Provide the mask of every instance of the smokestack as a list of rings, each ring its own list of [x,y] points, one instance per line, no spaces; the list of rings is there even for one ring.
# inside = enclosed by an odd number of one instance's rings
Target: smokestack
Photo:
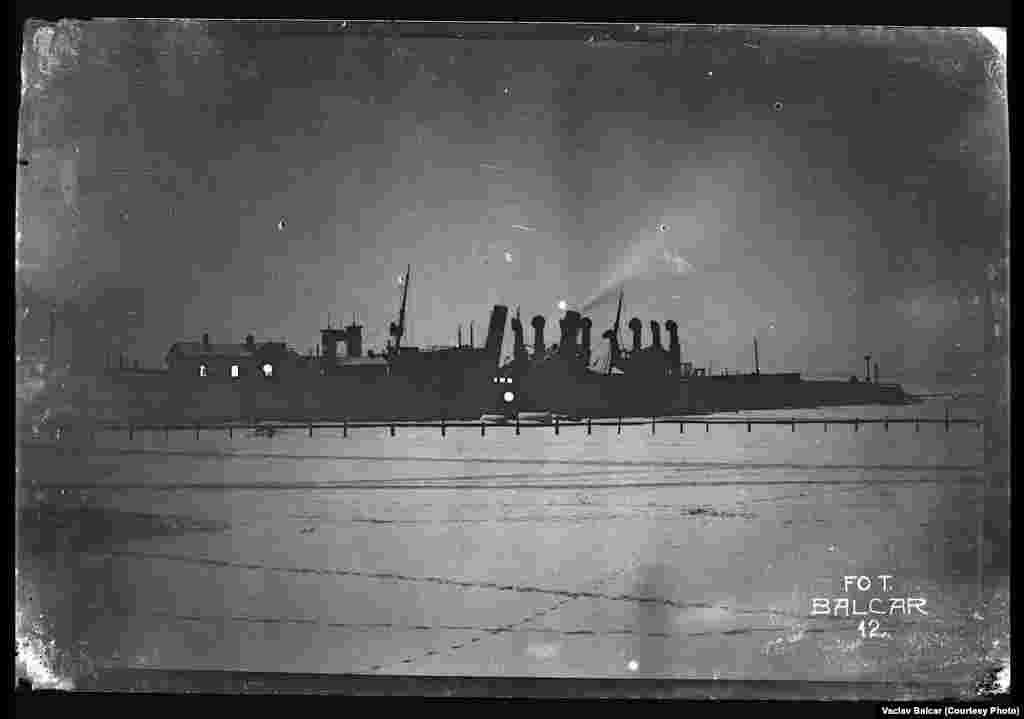
[[[524,339],[524,333],[522,324],[518,316],[512,318],[511,325],[514,335],[514,359],[518,361],[526,356],[526,351]]]
[[[592,321],[588,316],[581,319],[582,334],[581,347],[584,358],[588,365],[591,352],[591,337]]]
[[[678,326],[676,322],[670,319],[664,324],[669,335],[669,353],[671,365],[671,374],[678,376],[681,372],[681,347],[678,334]]]
[[[329,365],[333,365],[336,359],[337,353],[337,334],[332,328],[321,330],[322,348],[322,356],[325,362]]]
[[[538,358],[543,357],[545,350],[544,337],[545,317],[538,315],[531,320],[531,324],[534,330],[534,356]]]
[[[642,323],[638,318],[634,317],[628,322],[628,327],[633,334],[633,351],[638,353],[641,349],[642,331]]]
[[[503,342],[505,328],[508,312],[508,307],[501,305],[495,305],[492,310],[485,346],[488,357],[494,357],[496,361],[500,359],[500,354]]]
[[[580,326],[580,315],[578,311],[570,310],[565,313],[565,317],[560,321],[561,335],[561,339],[559,347],[559,354],[564,357],[572,358],[576,355],[577,345],[577,336]]]
[[[362,345],[362,326],[358,325],[353,322],[345,330],[344,335],[344,339],[346,343],[347,355],[350,357],[361,357],[363,352]]]
[[[658,322],[651,320],[650,324],[652,335],[652,348],[658,349],[662,349],[662,346],[660,334],[660,327]]]

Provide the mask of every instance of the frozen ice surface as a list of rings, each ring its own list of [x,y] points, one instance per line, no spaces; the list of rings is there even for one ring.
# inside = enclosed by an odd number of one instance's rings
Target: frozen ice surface
[[[67,647],[85,642],[96,665],[340,673],[348,672],[510,676],[606,676],[774,679],[917,679],[972,676],[982,659],[971,649],[980,626],[1008,644],[1005,612],[984,610],[985,623],[969,619],[979,606],[974,565],[978,486],[973,482],[982,437],[974,428],[850,427],[820,428],[697,426],[660,425],[652,437],[649,427],[603,428],[524,429],[521,437],[494,427],[482,439],[477,431],[399,428],[395,439],[385,430],[284,433],[267,439],[213,432],[100,436],[96,445],[77,455],[41,449],[23,451],[22,480],[36,482],[33,498],[19,501],[106,516],[99,530],[89,530],[89,514],[69,514],[49,554],[22,550],[19,578],[30,574],[49,617],[73,616],[56,642]],[[888,640],[860,637],[857,618],[811,616],[811,598],[841,596],[844,574],[893,575],[898,594],[926,597],[929,616],[882,618]],[[904,410],[857,408],[856,414],[943,413],[929,405]],[[141,532],[142,517],[161,529]]]

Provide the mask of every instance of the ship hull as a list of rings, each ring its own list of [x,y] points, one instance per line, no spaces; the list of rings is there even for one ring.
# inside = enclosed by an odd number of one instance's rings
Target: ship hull
[[[669,416],[733,411],[807,409],[831,406],[881,405],[903,405],[913,400],[897,385],[802,380],[798,374],[753,375],[689,378],[625,375],[603,375],[590,372],[574,372],[549,362],[549,366],[534,367],[516,377],[513,389],[516,396],[508,411],[550,412],[569,416],[588,417]]]
[[[644,377],[576,371],[553,362],[513,377],[508,384],[494,384],[494,371],[486,366],[470,367],[459,373],[440,376],[313,376],[282,382],[245,381],[196,383],[190,379],[161,375],[113,374],[69,380],[62,413],[70,419],[146,424],[203,423],[268,420],[299,421],[475,420],[488,413],[508,417],[537,413],[594,418],[681,415],[731,411],[797,409],[836,406],[905,404],[913,400],[897,385],[802,380],[798,375],[750,375],[694,378]]]

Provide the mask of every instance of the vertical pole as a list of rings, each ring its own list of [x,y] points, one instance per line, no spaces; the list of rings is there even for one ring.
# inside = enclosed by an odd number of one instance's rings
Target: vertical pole
[[[480,426],[481,433],[481,437],[485,436],[485,422],[481,421]]]
[[[945,408],[945,429],[948,433],[950,425],[950,413],[948,405]]]
[[[855,432],[859,431],[859,419],[855,419],[854,424],[854,428]]]
[[[311,422],[308,427],[308,436],[311,437],[313,436],[313,425]]]
[[[520,436],[520,419],[517,412],[515,426],[515,430],[516,436]]]
[[[555,434],[558,435],[559,433],[559,419],[555,416],[554,422],[554,426]]]
[[[199,438],[199,427],[200,429],[199,423],[195,423],[195,437],[197,441]]]
[[[710,423],[706,423],[706,434],[709,433],[710,429]]]
[[[230,425],[228,426],[229,438],[233,438],[233,427]]]
[[[343,420],[343,438],[347,438],[348,436],[348,424],[347,420]]]
[[[795,420],[794,419],[791,423],[791,432],[795,432],[796,424]]]
[[[751,423],[749,422],[748,421],[747,426],[748,433],[751,432]]]
[[[622,430],[622,417],[620,416],[618,417],[617,430],[617,434],[621,436]]]
[[[165,440],[169,440],[169,426],[165,424],[164,429]]]
[[[442,417],[441,422],[441,436],[444,437],[446,436],[446,429],[445,418]]]
[[[826,421],[823,426],[824,426],[824,431],[827,432],[828,430],[828,424]]]
[[[132,440],[133,438],[134,433],[134,429],[132,425],[130,423],[129,426],[129,433],[128,431],[129,436],[129,440]]]
[[[395,426],[392,422],[389,427],[390,434],[391,438],[395,436]]]
[[[590,435],[592,434],[592,419],[588,416],[587,423],[587,434]]]
[[[680,434],[683,434],[684,432],[684,422],[680,420],[679,427]]]
[[[652,418],[651,425],[651,431],[652,437],[655,433],[656,425],[656,420],[653,416]]]

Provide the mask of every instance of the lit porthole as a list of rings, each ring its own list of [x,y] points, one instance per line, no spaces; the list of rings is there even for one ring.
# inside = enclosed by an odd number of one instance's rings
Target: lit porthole
[[[271,364],[267,363],[262,366],[262,370],[265,377],[271,377],[273,373],[273,368]]]
[[[503,396],[505,402],[509,403],[513,401],[515,397],[514,393],[510,391],[506,391]]]
[[[231,368],[231,377],[234,378],[238,378],[239,376],[239,366],[237,365],[232,365]]]
[[[208,368],[205,364],[201,364],[199,367],[199,376],[202,377],[207,377],[208,375]]]

